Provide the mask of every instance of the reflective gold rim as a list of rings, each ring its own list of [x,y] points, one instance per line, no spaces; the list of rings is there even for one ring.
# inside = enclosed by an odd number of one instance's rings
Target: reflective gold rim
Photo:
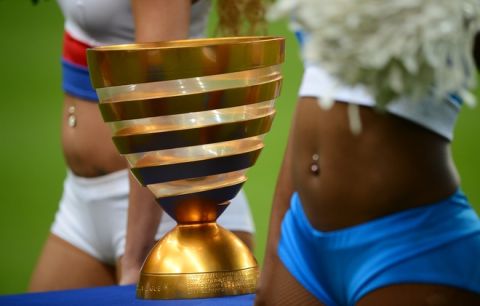
[[[113,136],[112,138],[118,150],[122,154],[126,154],[184,147],[220,142],[250,137],[260,135],[269,131],[274,117],[274,110],[272,114],[268,116],[245,121],[241,121],[223,124],[214,125],[198,128],[182,130],[122,136]]]
[[[99,47],[87,50],[88,65],[90,70],[92,84],[94,88],[134,84],[188,78],[233,72],[254,69],[279,64],[284,61],[284,38],[278,37],[249,37],[215,38],[140,44],[134,44]],[[182,69],[178,69],[178,63],[182,63]]]
[[[227,108],[257,103],[274,99],[278,97],[281,88],[282,80],[279,79],[273,82],[247,87],[224,90],[188,95],[153,99],[129,101],[124,102],[102,103],[99,106],[105,122],[109,122],[116,121],[177,114],[192,112],[206,111],[206,110]]]
[[[204,273],[174,274],[167,275],[161,274],[141,274],[136,293],[138,299],[183,299],[202,298],[250,294],[255,293],[257,281],[259,274],[258,267],[253,267],[245,269],[233,271],[224,271]]]
[[[264,117],[271,114],[274,110],[274,100],[270,100],[263,102],[228,108],[210,110],[192,113],[184,113],[166,116],[149,117],[145,118],[127,120],[110,122],[109,124],[114,136],[122,136],[168,132],[206,127],[208,126],[224,124]]]
[[[243,71],[190,78],[134,84],[115,86],[100,88],[96,90],[101,103],[107,103],[161,98],[186,95],[207,92],[246,87],[272,82],[281,78],[280,65],[274,65],[251,70],[243,70]]]

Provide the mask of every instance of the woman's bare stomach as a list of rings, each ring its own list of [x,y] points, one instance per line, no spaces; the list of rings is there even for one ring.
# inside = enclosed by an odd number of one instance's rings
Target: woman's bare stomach
[[[94,177],[104,175],[122,169],[126,168],[126,160],[118,154],[111,139],[112,136],[108,125],[103,122],[97,103],[87,101],[67,95],[65,95],[64,105],[62,117],[62,142],[63,150],[66,162],[71,171],[79,176],[86,177]],[[75,109],[73,113],[76,123],[74,127],[69,120],[72,105]]]
[[[458,186],[458,176],[452,161],[449,145],[449,141],[419,126],[391,115],[378,113],[371,108],[361,107],[360,111],[363,128],[361,134],[354,136],[349,128],[346,103],[336,103],[331,110],[321,110],[314,98],[302,98],[298,105],[294,125],[293,137],[292,172],[294,188],[299,194],[308,217],[314,227],[321,230],[333,230],[357,224],[401,210],[436,202],[452,194]]]

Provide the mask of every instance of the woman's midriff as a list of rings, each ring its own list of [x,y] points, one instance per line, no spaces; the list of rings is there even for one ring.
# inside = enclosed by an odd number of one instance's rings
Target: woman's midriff
[[[66,162],[71,171],[79,176],[86,177],[94,177],[103,175],[126,168],[126,162],[124,158],[119,155],[111,139],[112,135],[109,126],[103,122],[97,103],[87,101],[67,95],[65,95],[62,119],[62,142],[63,150]],[[70,108],[72,105],[75,109],[73,115],[76,120],[76,125],[73,127],[69,125]]]
[[[436,202],[445,198],[454,193],[459,184],[457,173],[452,160],[448,140],[415,124],[389,114],[379,113],[370,107],[360,107],[362,131],[359,135],[354,135],[349,127],[346,103],[336,103],[331,110],[320,109],[315,98],[302,98],[298,106],[294,122],[292,160],[292,172],[294,188],[299,194],[306,213],[310,221],[315,228],[326,231],[355,225],[402,210]]]

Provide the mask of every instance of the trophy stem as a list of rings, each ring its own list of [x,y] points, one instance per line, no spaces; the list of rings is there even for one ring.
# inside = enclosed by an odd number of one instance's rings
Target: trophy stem
[[[259,272],[257,262],[246,245],[235,235],[214,222],[188,225],[179,224],[154,246],[147,258],[142,268],[137,289],[137,297],[143,299],[181,299],[214,297],[230,295],[250,294],[255,292]]]

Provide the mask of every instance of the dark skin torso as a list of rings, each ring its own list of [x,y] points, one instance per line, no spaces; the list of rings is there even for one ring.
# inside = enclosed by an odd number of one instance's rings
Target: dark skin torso
[[[449,141],[417,125],[389,114],[379,113],[371,108],[361,107],[362,132],[358,135],[354,135],[349,128],[345,103],[336,103],[332,109],[327,111],[321,109],[315,99],[303,99],[298,108],[297,118],[301,119],[301,123],[296,126],[293,133],[292,177],[294,190],[298,191],[306,212],[314,227],[327,231],[354,225],[402,210],[439,201],[454,193],[459,183],[459,179],[451,158]],[[318,176],[310,170],[315,154],[318,154]]]
[[[312,225],[319,230],[328,231],[355,225],[402,210],[436,202],[452,194],[459,184],[459,178],[451,157],[449,141],[417,125],[389,114],[380,114],[372,109],[362,107],[361,112],[363,131],[359,136],[353,135],[348,126],[346,104],[338,103],[329,111],[320,109],[315,98],[300,98],[282,167],[278,179],[273,204],[268,241],[261,278],[255,302],[256,306],[285,305],[322,306],[320,302],[296,281],[279,260],[276,251],[280,234],[280,224],[289,206],[291,194],[296,190],[299,194],[305,211]],[[432,284],[400,284],[382,288],[368,294],[358,302],[357,306],[399,305],[420,306],[480,306],[480,295],[458,288]],[[480,32],[475,38],[473,53],[478,70],[480,63]],[[316,153],[319,161],[312,160]],[[315,166],[312,172],[312,162]]]
[[[64,107],[62,117],[62,144],[64,156],[67,164],[71,171],[77,175],[83,177],[95,177],[103,175],[126,168],[127,164],[124,158],[119,155],[113,143],[110,128],[103,120],[100,113],[97,102],[83,100],[66,94],[64,101]],[[77,125],[73,128],[68,125],[69,106],[75,106],[75,115],[77,119]]]
[[[455,192],[459,184],[458,174],[453,163],[448,140],[422,127],[389,114],[379,113],[371,108],[361,107],[362,132],[358,135],[352,134],[348,122],[346,103],[336,103],[331,110],[324,110],[319,107],[315,98],[301,98],[297,107],[287,150],[277,184],[273,207],[267,250],[255,305],[288,305],[319,306],[324,305],[306,290],[287,270],[276,254],[281,221],[290,204],[291,193],[295,191],[299,193],[306,214],[314,228],[324,231],[336,230],[370,221],[376,218],[411,208],[438,202]],[[358,301],[357,306],[399,305],[420,306],[469,306],[480,305],[480,295],[458,288],[435,284],[423,284],[410,283],[389,286],[370,292]],[[318,165],[318,171],[312,171],[312,164]],[[314,155],[318,155],[318,161],[314,161]]]

